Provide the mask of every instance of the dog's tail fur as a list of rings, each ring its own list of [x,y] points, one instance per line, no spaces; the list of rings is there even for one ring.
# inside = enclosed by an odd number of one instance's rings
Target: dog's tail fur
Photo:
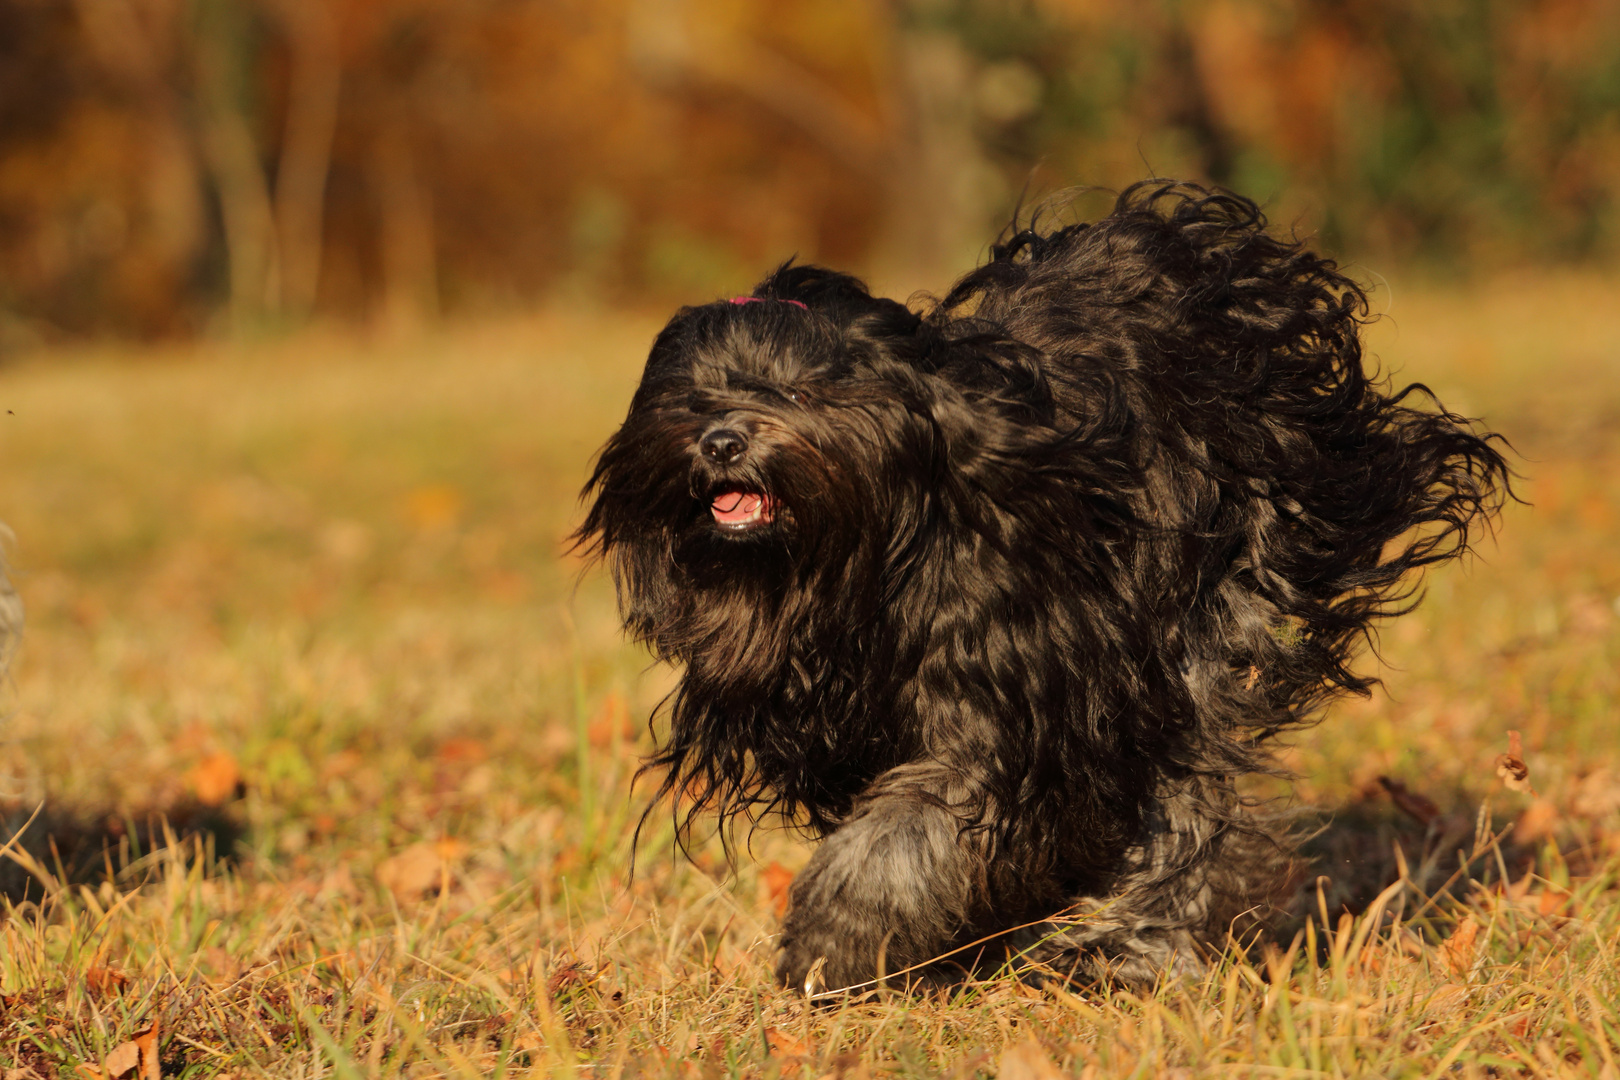
[[[1350,660],[1379,620],[1409,611],[1418,594],[1413,571],[1462,554],[1509,493],[1510,473],[1495,436],[1476,433],[1474,422],[1445,410],[1421,383],[1396,390],[1364,366],[1360,333],[1369,316],[1366,295],[1333,261],[1268,232],[1260,208],[1245,198],[1192,185],[1149,181],[1126,189],[1108,218],[1044,233],[1034,225],[1009,231],[986,265],[961,280],[939,305],[932,320],[950,333],[983,333],[987,326],[1047,353],[1054,394],[1071,414],[1097,421],[1104,409],[1121,435],[1116,450],[1139,471],[1132,509],[1151,537],[1137,548],[1127,589],[1154,597],[1152,615],[1172,615],[1174,657],[1186,671],[1202,710],[1269,731],[1297,722],[1340,691],[1366,693],[1375,681],[1350,669]],[[1198,573],[1182,584],[1172,580],[1192,548],[1199,555]],[[1217,641],[1222,655],[1185,655]]]
[[[1351,668],[1363,640],[1376,645],[1377,624],[1416,605],[1421,568],[1462,555],[1511,493],[1509,468],[1494,436],[1444,408],[1421,383],[1396,389],[1364,364],[1360,334],[1369,313],[1365,292],[1332,261],[1268,232],[1260,208],[1242,197],[1183,184],[1146,182],[1123,192],[1111,216],[1046,232],[1035,223],[1010,229],[985,265],[960,281],[928,317],[938,332],[964,340],[1000,339],[1039,349],[1057,406],[1091,435],[1087,452],[1109,451],[1127,463],[1138,480],[1124,496],[1134,522],[1107,546],[1118,555],[1113,584],[1142,634],[1157,638],[1159,701],[1146,706],[1180,733],[1163,741],[1161,780],[1144,840],[1086,925],[1058,936],[1070,947],[1085,945],[1108,964],[1162,971],[1192,941],[1223,937],[1225,912],[1274,893],[1291,845],[1235,793],[1233,777],[1273,769],[1266,739],[1312,718],[1338,693],[1368,694],[1376,680]]]

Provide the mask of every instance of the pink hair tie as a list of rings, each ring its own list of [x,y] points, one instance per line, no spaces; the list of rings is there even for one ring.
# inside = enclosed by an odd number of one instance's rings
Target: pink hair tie
[[[792,304],[808,311],[808,306],[799,300],[772,298],[763,298],[751,296],[739,296],[731,298],[730,303],[740,305],[755,302],[762,302],[771,301]]]

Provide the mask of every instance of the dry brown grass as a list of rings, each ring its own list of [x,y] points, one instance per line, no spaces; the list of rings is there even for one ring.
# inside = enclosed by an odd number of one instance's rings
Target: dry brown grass
[[[1320,839],[1323,919],[1293,949],[1231,958],[1200,984],[1171,984],[1147,999],[1034,992],[1003,978],[938,999],[904,996],[814,1011],[769,983],[775,895],[806,850],[780,833],[762,833],[733,876],[710,846],[691,865],[670,856],[668,829],[650,828],[634,883],[626,877],[632,770],[646,714],[671,680],[618,638],[608,587],[561,551],[589,454],[621,415],[654,324],[637,317],[546,316],[392,345],[316,335],[254,346],[64,354],[0,373],[0,503],[30,620],[0,749],[0,806],[9,834],[45,801],[0,878],[0,1068],[7,1080],[158,1068],[169,1076],[673,1075],[1090,1075],[1620,1076],[1620,894],[1620,543],[1620,323],[1613,280],[1569,279],[1397,297],[1373,341],[1386,363],[1490,419],[1520,447],[1528,507],[1512,507],[1482,560],[1435,576],[1425,608],[1386,636],[1389,694],[1341,707],[1290,751],[1300,801],[1335,815]],[[1502,789],[1492,767],[1518,729],[1540,799]],[[1393,843],[1403,843],[1410,884],[1388,899],[1401,921],[1359,913],[1395,872]],[[1458,849],[1473,859],[1449,893],[1425,908],[1423,897],[1458,870]],[[1435,803],[1391,803],[1380,775]]]

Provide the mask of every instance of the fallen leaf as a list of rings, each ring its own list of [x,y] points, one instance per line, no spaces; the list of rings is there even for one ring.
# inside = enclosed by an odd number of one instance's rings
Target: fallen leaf
[[[137,1034],[134,1040],[140,1052],[139,1080],[161,1080],[161,1068],[158,1054],[159,1030],[155,1021],[145,1032]]]
[[[1459,978],[1465,978],[1474,966],[1480,925],[1472,916],[1467,916],[1459,923],[1452,935],[1439,945],[1439,952],[1448,969]]]
[[[796,1077],[800,1072],[811,1049],[805,1041],[771,1026],[765,1029],[764,1036],[769,1055],[780,1062],[779,1076],[785,1079]]]
[[[1587,593],[1571,597],[1568,604],[1570,620],[1575,629],[1585,634],[1597,636],[1605,634],[1614,620],[1615,612],[1620,609],[1620,603],[1612,607],[1597,596]]]
[[[833,1069],[816,1080],[869,1080],[872,1071],[860,1059],[858,1054],[847,1052],[837,1055],[830,1063]],[[986,1058],[982,1051],[958,1065],[956,1075],[973,1076],[972,1063],[982,1063]]]
[[[1510,791],[1530,793],[1533,797],[1536,793],[1529,781],[1529,769],[1523,759],[1521,732],[1511,729],[1508,733],[1509,739],[1509,748],[1506,754],[1498,755],[1495,761],[1495,772]]]
[[[774,1027],[768,1027],[764,1033],[765,1040],[773,1056],[805,1056],[811,1049],[805,1041]]]
[[[379,864],[375,872],[376,880],[400,901],[413,900],[441,887],[447,880],[452,863],[461,856],[465,847],[458,841],[446,839],[435,842],[419,842],[411,845]]]
[[[1377,781],[1389,795],[1397,807],[1426,826],[1434,824],[1442,816],[1437,805],[1427,797],[1406,787],[1404,783],[1386,776],[1380,776]]]
[[[483,741],[470,737],[453,737],[445,741],[438,746],[436,754],[441,761],[448,763],[464,763],[475,764],[485,761],[489,756],[489,752]]]
[[[1517,881],[1509,881],[1500,887],[1503,893],[1511,902],[1518,903],[1524,901],[1536,880],[1533,866],[1525,872]]]
[[[201,957],[203,971],[210,982],[216,985],[228,985],[238,981],[244,970],[240,961],[227,950],[217,946],[212,946],[203,950]]]
[[[1552,802],[1546,799],[1536,798],[1520,816],[1514,828],[1513,838],[1516,842],[1527,843],[1544,839],[1552,834],[1557,824],[1559,816],[1556,808]]]
[[[79,1069],[86,1080],[113,1080],[130,1075],[135,1080],[160,1080],[160,1064],[158,1058],[159,1025],[155,1024],[136,1034],[134,1038],[118,1045],[108,1052],[104,1061],[105,1072],[87,1063],[80,1064]]]
[[[1426,950],[1421,938],[1420,938],[1408,928],[1402,927],[1398,937],[1392,939],[1392,943],[1401,953],[1410,958],[1422,958],[1425,954]]]
[[[108,1053],[105,1059],[105,1071],[99,1070],[89,1063],[80,1063],[79,1070],[87,1080],[113,1080],[133,1072],[139,1062],[139,1048],[132,1040],[118,1045]]]
[[[794,872],[773,861],[765,867],[761,873],[761,889],[771,908],[779,919],[785,915],[789,901],[790,889],[795,877]]]
[[[1583,777],[1577,785],[1570,805],[1574,813],[1587,818],[1601,818],[1620,810],[1620,774],[1606,768],[1599,768]]]
[[[1572,898],[1571,894],[1549,887],[1541,892],[1538,897],[1537,909],[1540,915],[1547,917],[1563,915],[1568,907]]]
[[[200,803],[209,806],[219,806],[239,795],[242,785],[242,774],[234,757],[228,753],[218,752],[208,756],[188,771],[186,781]]]
[[[997,1063],[996,1075],[999,1080],[1061,1080],[1062,1075],[1043,1048],[1034,1040],[1028,1040],[1005,1049]]]
[[[321,776],[326,779],[345,776],[353,772],[365,763],[365,757],[353,749],[344,749],[328,755],[320,766]]]
[[[406,516],[412,525],[424,531],[434,531],[454,525],[460,518],[463,506],[463,497],[458,489],[450,485],[429,485],[417,488],[410,492],[406,500]]]
[[[121,992],[129,983],[128,976],[117,969],[93,966],[85,974],[85,985],[94,992],[106,996]]]
[[[1250,665],[1243,688],[1246,692],[1254,689],[1261,677],[1262,673],[1260,668],[1254,665]]]
[[[1467,987],[1452,983],[1448,983],[1438,988],[1430,995],[1427,1005],[1428,1011],[1436,1012],[1449,1007],[1462,1004],[1467,998],[1469,991]]]

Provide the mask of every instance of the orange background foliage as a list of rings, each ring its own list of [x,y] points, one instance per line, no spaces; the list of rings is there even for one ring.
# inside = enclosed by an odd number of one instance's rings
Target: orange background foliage
[[[314,315],[414,324],[442,313],[506,309],[547,297],[615,303],[650,294],[663,303],[738,288],[790,253],[875,273],[883,284],[935,284],[969,264],[1021,196],[1077,183],[1117,186],[1153,173],[1231,184],[1336,250],[1465,265],[1604,259],[1614,254],[1620,170],[1620,7],[1606,0],[1456,4],[1443,0],[1160,0],[496,0],[0,0],[0,354],[72,333],[185,334],[214,327],[296,324]]]

